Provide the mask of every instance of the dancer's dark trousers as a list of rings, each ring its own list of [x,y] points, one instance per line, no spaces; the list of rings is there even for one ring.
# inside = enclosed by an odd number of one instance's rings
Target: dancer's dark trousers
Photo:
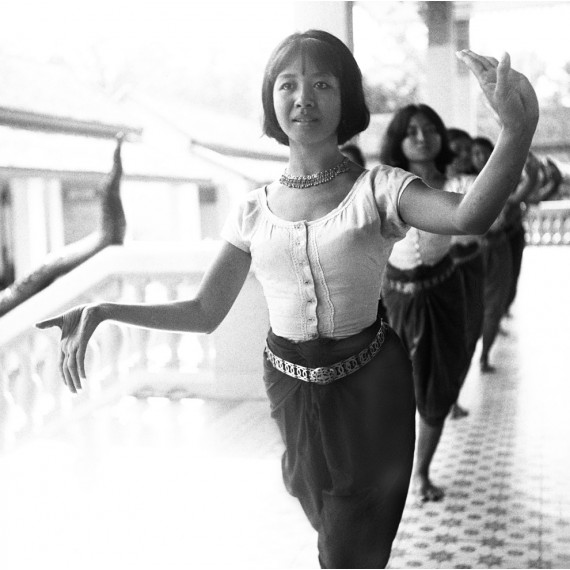
[[[518,286],[518,282],[522,265],[522,261],[524,249],[526,246],[526,238],[524,226],[521,223],[507,231],[507,236],[511,250],[512,258],[512,269],[511,284],[506,304],[507,305],[506,310],[508,311],[516,296]]]
[[[318,532],[319,560],[322,568],[382,568],[386,566],[403,511],[412,469],[415,434],[415,401],[410,360],[396,334],[389,328],[385,341],[378,355],[357,372],[327,385],[319,385],[292,378],[278,371],[266,359],[264,379],[272,410],[272,417],[276,420],[286,447],[282,460],[283,476],[287,490],[299,500],[311,524]],[[300,343],[293,343],[270,332],[268,338],[269,349],[284,359],[309,367],[325,366],[356,354],[371,342],[379,326],[373,326],[355,336],[338,341],[323,339]]]
[[[418,412],[425,422],[433,426],[442,426],[452,405],[457,399],[468,360],[466,346],[466,325],[464,317],[463,285],[459,273],[455,270],[440,283],[419,290],[414,294],[404,293],[384,285],[383,296],[390,324],[399,335],[412,360]],[[411,270],[399,270],[388,263],[385,275],[387,279],[404,283],[425,283],[444,275],[454,262],[447,256],[435,266],[422,265]]]

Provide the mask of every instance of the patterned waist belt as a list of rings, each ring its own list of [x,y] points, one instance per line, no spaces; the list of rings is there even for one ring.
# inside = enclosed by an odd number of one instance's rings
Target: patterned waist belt
[[[425,279],[414,281],[402,281],[393,279],[385,278],[384,283],[385,286],[400,293],[411,295],[423,290],[429,289],[441,283],[450,277],[456,269],[454,265],[450,265],[441,273]]]
[[[378,331],[371,343],[357,354],[328,366],[313,368],[302,366],[283,359],[273,353],[266,344],[264,351],[267,358],[275,369],[289,376],[307,382],[325,385],[345,377],[355,372],[364,366],[373,359],[380,350],[384,342],[387,325],[383,320]]]

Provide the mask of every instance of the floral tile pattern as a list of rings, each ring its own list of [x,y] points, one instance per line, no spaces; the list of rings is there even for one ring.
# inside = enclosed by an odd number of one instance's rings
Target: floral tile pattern
[[[570,389],[570,375],[566,349],[562,349],[560,338],[565,336],[567,348],[569,336],[558,324],[570,320],[570,303],[558,303],[555,316],[533,301],[533,287],[544,289],[543,274],[531,274],[524,266],[513,318],[505,322],[508,336],[499,336],[491,358],[498,369],[496,373],[483,375],[473,365],[459,400],[471,413],[461,420],[448,420],[432,468],[432,479],[446,489],[446,496],[442,502],[419,505],[409,498],[389,564],[389,568],[570,568],[570,493],[568,489],[568,472],[570,468],[570,422],[566,420]],[[560,299],[561,289],[556,289],[549,299]],[[538,252],[531,250],[524,255],[536,256]],[[472,362],[478,363],[477,352]],[[550,334],[535,334],[543,330]]]

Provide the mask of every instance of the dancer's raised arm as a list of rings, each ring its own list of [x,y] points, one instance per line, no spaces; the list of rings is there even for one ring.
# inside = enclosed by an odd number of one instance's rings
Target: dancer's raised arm
[[[420,181],[412,182],[403,193],[400,202],[400,213],[403,219],[411,225],[430,232],[448,234],[481,234],[487,230],[499,213],[504,203],[519,181],[537,124],[539,113],[537,98],[533,88],[525,76],[511,68],[509,55],[505,53],[500,62],[493,58],[479,55],[469,50],[462,50],[457,55],[472,71],[501,125],[501,131],[491,157],[467,194],[463,196],[435,190],[426,193],[424,184]]]

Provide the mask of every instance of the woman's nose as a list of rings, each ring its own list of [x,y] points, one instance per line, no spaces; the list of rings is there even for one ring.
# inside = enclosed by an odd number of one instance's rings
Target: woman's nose
[[[312,91],[308,86],[300,86],[298,90],[297,98],[296,102],[296,106],[301,108],[313,106],[314,102]]]

